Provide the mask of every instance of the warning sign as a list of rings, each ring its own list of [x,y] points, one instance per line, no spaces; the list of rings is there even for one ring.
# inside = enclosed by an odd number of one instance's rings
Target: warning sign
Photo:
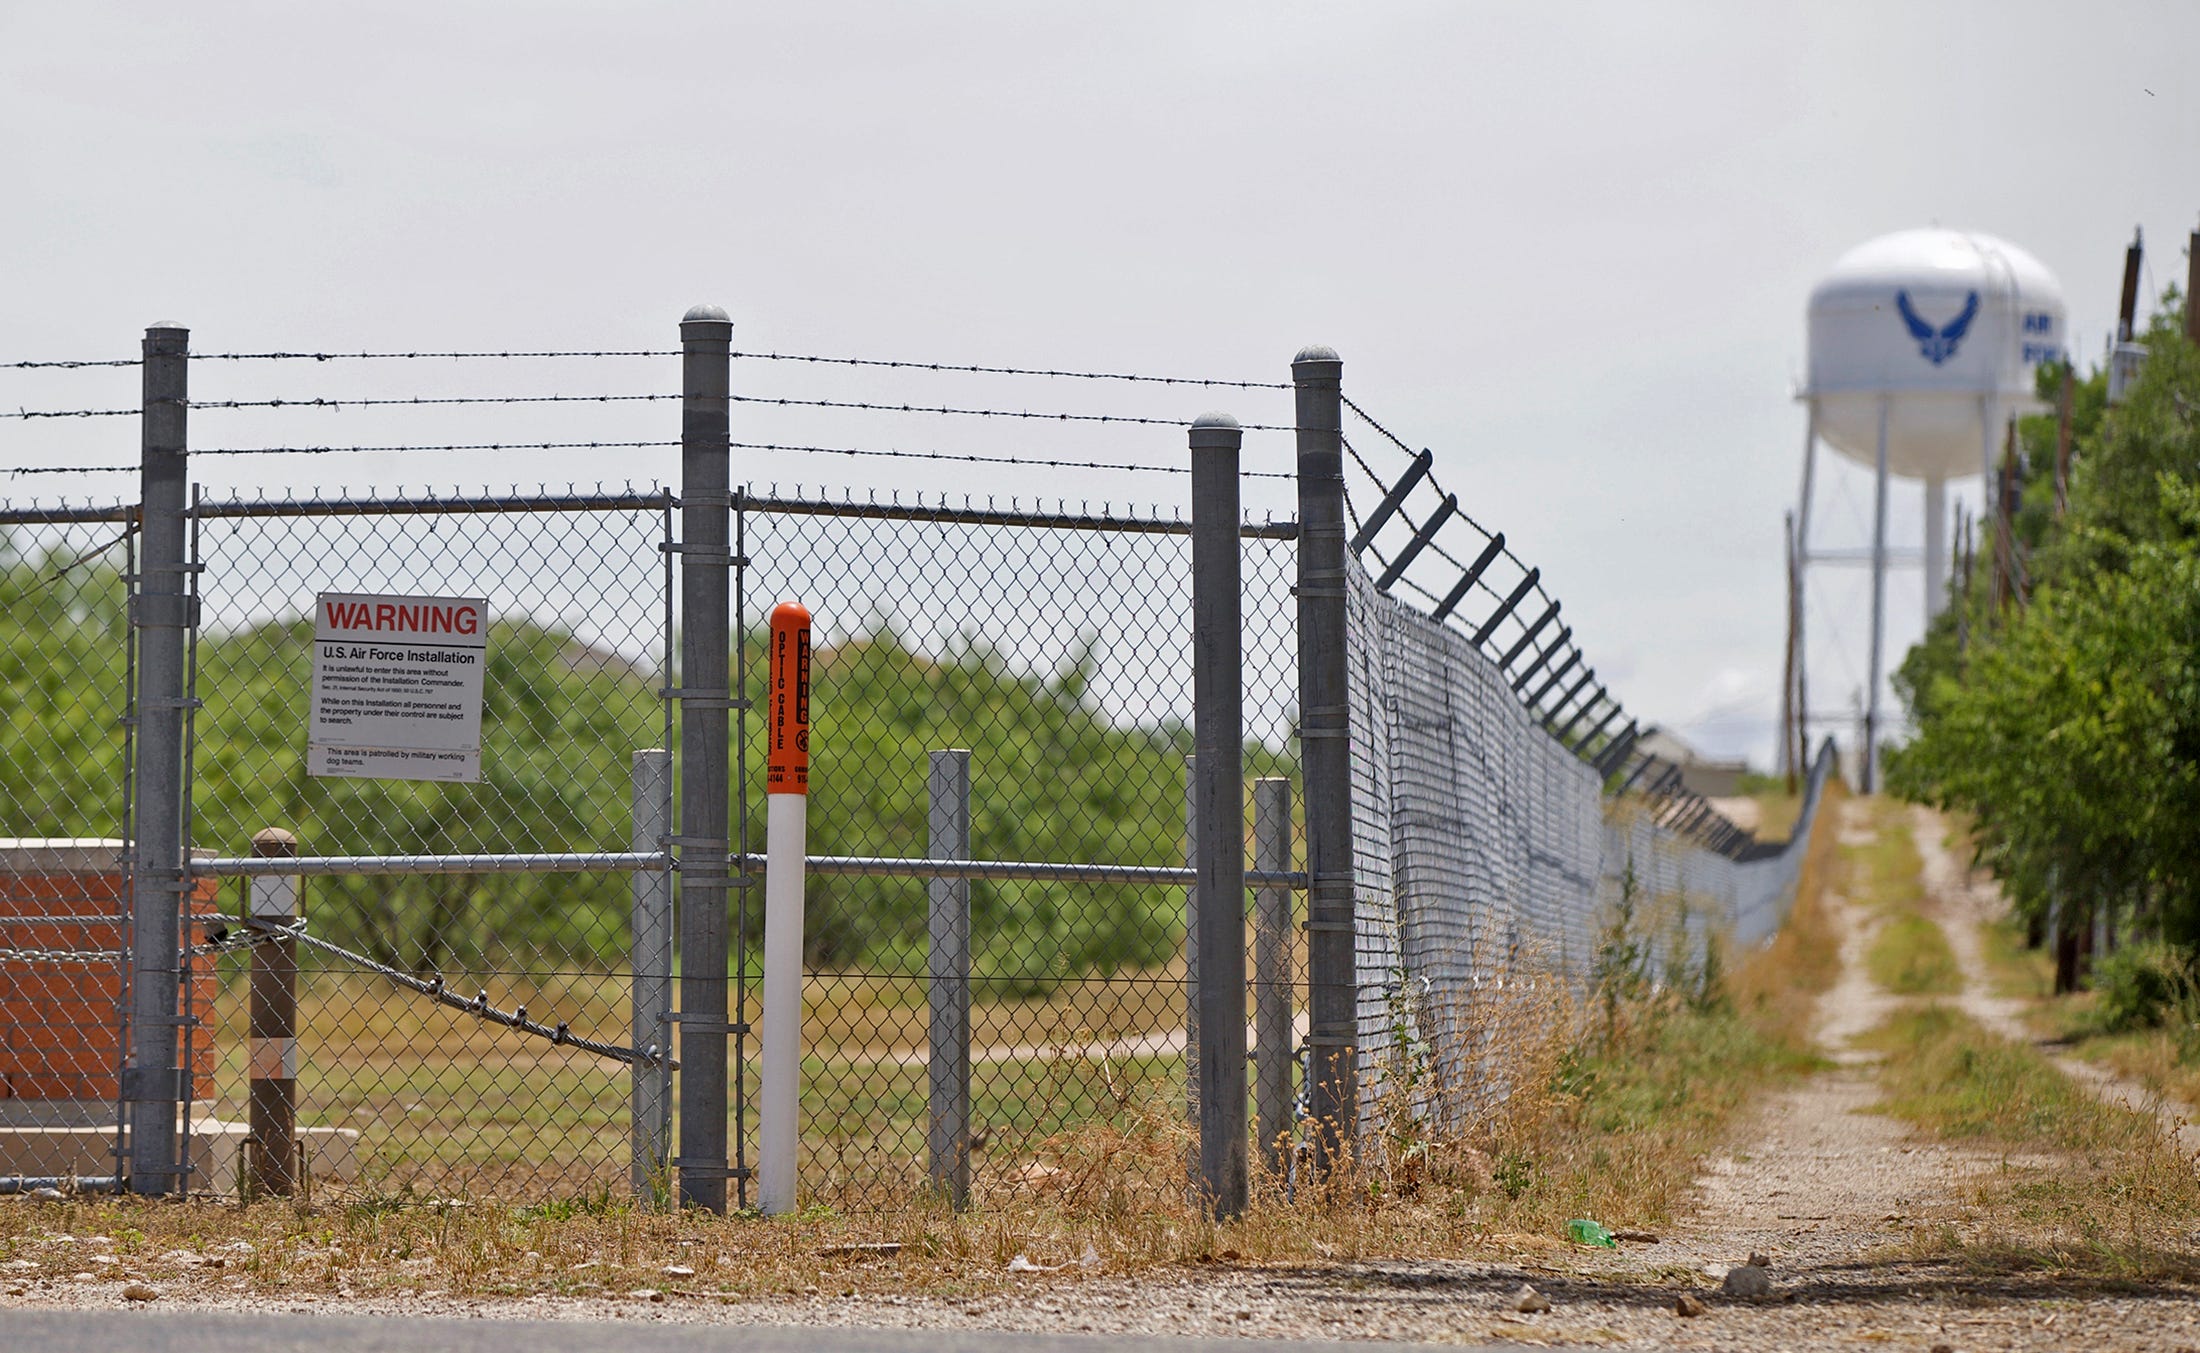
[[[487,620],[486,599],[322,593],[317,600],[307,770],[315,776],[477,782],[481,779],[480,740]]]

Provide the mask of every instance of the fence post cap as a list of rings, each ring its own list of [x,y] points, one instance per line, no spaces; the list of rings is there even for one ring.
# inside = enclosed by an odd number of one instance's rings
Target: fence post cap
[[[683,317],[683,323],[692,322],[729,322],[728,313],[721,307],[709,304],[699,304],[689,309]]]
[[[256,832],[251,841],[252,854],[264,858],[277,858],[297,855],[298,838],[292,831],[277,827],[269,827]]]
[[[1323,344],[1313,344],[1302,348],[1292,361],[1294,366],[1304,363],[1327,362],[1340,362],[1341,358],[1334,348]]]
[[[1191,450],[1235,450],[1241,447],[1243,435],[1241,426],[1233,416],[1219,411],[1212,411],[1201,414],[1189,427],[1189,441]]]

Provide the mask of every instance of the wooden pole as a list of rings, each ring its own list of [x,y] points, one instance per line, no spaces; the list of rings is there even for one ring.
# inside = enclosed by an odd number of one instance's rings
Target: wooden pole
[[[295,1120],[297,1061],[296,1038],[297,992],[296,940],[286,938],[261,943],[251,948],[248,1008],[248,1128],[253,1143],[246,1183],[254,1194],[289,1197],[300,1184]],[[252,879],[247,890],[248,917],[287,924],[299,914],[300,879],[294,875],[269,875]],[[285,829],[267,828],[254,835],[250,853],[257,858],[296,858],[299,853],[297,838]]]

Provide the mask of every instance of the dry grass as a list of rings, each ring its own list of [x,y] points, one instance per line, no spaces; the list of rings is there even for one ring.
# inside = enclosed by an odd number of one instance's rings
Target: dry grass
[[[35,1263],[24,1275],[76,1272],[85,1262],[83,1236],[108,1236],[119,1262],[102,1273],[136,1272],[177,1286],[258,1293],[617,1294],[650,1287],[730,1300],[781,1293],[982,1294],[1015,1284],[1008,1260],[1118,1272],[1212,1261],[1324,1264],[1382,1255],[1483,1257],[1559,1250],[1565,1220],[1589,1215],[1616,1227],[1661,1225],[1683,1210],[1701,1166],[1751,1099],[1814,1065],[1807,1038],[1810,1006],[1837,964],[1819,898],[1831,873],[1832,814],[1809,851],[1792,920],[1770,945],[1739,960],[1716,997],[1690,1003],[1668,992],[1633,1001],[1610,1027],[1586,1020],[1570,984],[1533,973],[1485,986],[1446,1016],[1479,1036],[1471,1066],[1393,1066],[1380,1129],[1364,1138],[1357,1158],[1319,1188],[1261,1177],[1247,1213],[1226,1224],[1207,1219],[1183,1185],[1191,1137],[1181,1115],[1179,1067],[1075,1054],[1038,1059],[1013,1093],[1067,1112],[987,1151],[976,1213],[955,1215],[912,1191],[898,1211],[841,1213],[822,1207],[774,1220],[630,1209],[609,1186],[551,1205],[362,1194],[241,1205],[82,1198],[48,1206],[0,1205],[0,1259]],[[1121,1033],[1146,1024],[1069,990],[1044,1005],[1048,1016]],[[847,1033],[884,1052],[903,1041],[895,1018],[864,1016]],[[394,1046],[433,1052],[426,1022],[383,1030]],[[1415,1097],[1435,1114],[1406,1111]]]
[[[2053,1067],[2034,1047],[1994,1036],[1958,1012],[1937,1005],[1898,1014],[1868,1040],[1888,1055],[1880,1070],[1885,1110],[1940,1139],[2003,1150],[2000,1168],[1962,1182],[1963,1222],[1918,1241],[1924,1250],[1990,1266],[2041,1266],[2127,1278],[2191,1278],[2200,1274],[2200,1253],[2190,1227],[2200,1212],[2200,1177],[2152,1116],[2105,1103]]]

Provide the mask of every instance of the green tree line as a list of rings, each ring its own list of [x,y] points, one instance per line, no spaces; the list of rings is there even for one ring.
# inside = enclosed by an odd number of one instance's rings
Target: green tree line
[[[588,648],[561,630],[509,619],[492,626],[485,679],[483,782],[468,784],[314,778],[305,772],[312,626],[303,618],[199,637],[192,840],[221,854],[242,854],[260,827],[288,827],[310,854],[626,850],[630,834],[630,754],[666,742],[657,674]],[[1053,677],[1020,673],[984,651],[930,658],[889,631],[820,651],[813,673],[812,853],[921,856],[927,852],[926,753],[956,746],[972,751],[974,854],[986,858],[1169,864],[1182,861],[1185,726],[1120,727],[1098,709],[1074,654]],[[122,830],[125,596],[116,568],[100,560],[59,575],[59,557],[0,554],[0,836],[118,836]],[[629,880],[613,875],[455,875],[315,880],[307,895],[315,932],[412,971],[523,959],[537,970],[616,967],[627,953]],[[971,887],[978,972],[1029,990],[1097,969],[1161,965],[1181,949],[1181,889],[981,881]],[[808,893],[807,957],[819,967],[922,973],[927,891],[920,881],[813,876]],[[750,848],[761,850],[764,800],[759,718],[751,714]],[[748,695],[761,710],[765,675],[763,635],[747,639]],[[1248,749],[1248,774],[1284,773],[1283,757],[1257,745]],[[746,926],[752,957],[761,926],[759,888]]]
[[[2184,304],[2172,291],[2144,335],[2147,361],[2120,404],[2109,408],[2103,371],[2076,382],[2068,511],[2057,515],[2054,488],[2057,430],[2053,414],[2023,418],[2019,428],[2025,488],[2010,531],[2029,576],[2028,596],[1992,584],[1997,558],[1990,526],[1981,533],[1973,571],[1894,677],[1916,725],[1916,738],[1890,755],[1888,784],[1900,793],[1969,815],[1981,860],[1997,875],[2035,939],[2057,941],[2065,986],[2099,919],[2116,934],[2162,939],[2189,965],[2200,951],[2200,425],[2200,355],[2184,334]],[[2052,404],[2059,393],[2060,371],[2041,371],[2039,392]]]

